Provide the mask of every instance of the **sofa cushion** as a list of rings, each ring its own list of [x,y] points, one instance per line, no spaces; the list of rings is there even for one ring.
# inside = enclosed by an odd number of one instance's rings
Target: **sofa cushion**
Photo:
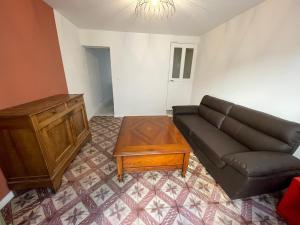
[[[176,115],[181,115],[194,114],[198,114],[198,106],[190,105],[186,105],[188,106],[174,106],[172,107],[173,111],[173,114]]]
[[[202,100],[201,103],[201,105],[205,105],[207,107],[225,115],[227,115],[230,111],[232,107],[234,104],[217,98],[207,95],[205,95]]]
[[[300,142],[300,125],[296,123],[284,120],[268,114],[247,108],[238,105],[234,105],[230,111],[228,115],[238,121],[250,127],[275,138],[281,141],[286,143],[292,147],[289,153],[293,153],[296,149]]]
[[[178,123],[186,129],[188,129],[188,132],[191,132],[192,130],[203,129],[204,131],[207,130],[207,131],[213,129],[213,130],[216,129],[216,128],[204,119],[202,118],[198,115],[179,115],[175,117],[177,122]]]
[[[229,117],[226,117],[226,118],[222,124],[221,130],[223,131],[242,144],[245,145],[252,150],[259,151],[276,151],[288,153],[292,151],[292,147],[280,140],[267,135],[240,122],[236,120]]]
[[[218,128],[220,128],[222,123],[225,118],[225,115],[209,108],[206,106],[201,104],[199,107],[199,115],[213,125]]]
[[[234,153],[250,151],[249,149],[242,145],[237,142],[229,136],[213,126],[212,129],[208,129],[204,126],[198,126],[197,128],[193,127],[191,130],[191,141],[199,146],[199,150],[203,152],[217,167],[222,168],[227,164],[222,159],[223,156]]]
[[[282,173],[295,171],[299,171],[300,175],[300,161],[293,156],[288,154],[279,152],[259,151],[253,151],[249,152],[236,153],[229,155],[224,156],[223,159],[226,163],[234,168],[242,174],[249,177],[258,177],[263,176],[274,175]]]

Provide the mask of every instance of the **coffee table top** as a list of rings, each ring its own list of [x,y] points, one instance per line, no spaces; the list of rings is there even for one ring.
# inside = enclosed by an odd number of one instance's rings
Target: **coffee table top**
[[[129,156],[159,154],[189,153],[191,148],[185,139],[180,132],[176,127],[173,122],[171,118],[166,116],[132,116],[128,117],[124,117],[122,123],[117,142],[114,152],[114,156]]]

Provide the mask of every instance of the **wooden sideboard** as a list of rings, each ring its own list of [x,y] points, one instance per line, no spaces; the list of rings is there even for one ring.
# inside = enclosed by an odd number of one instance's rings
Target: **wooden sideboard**
[[[57,95],[21,105],[6,109],[0,111],[0,166],[7,179],[9,187],[14,190],[21,189],[44,187],[50,187],[55,191],[59,188],[64,171],[75,157],[80,149],[91,137],[83,99],[83,95],[65,95]]]

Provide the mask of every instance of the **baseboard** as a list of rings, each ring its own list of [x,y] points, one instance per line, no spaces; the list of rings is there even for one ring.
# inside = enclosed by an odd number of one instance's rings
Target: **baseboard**
[[[12,191],[10,191],[0,202],[0,210],[6,206],[14,197],[14,195]]]

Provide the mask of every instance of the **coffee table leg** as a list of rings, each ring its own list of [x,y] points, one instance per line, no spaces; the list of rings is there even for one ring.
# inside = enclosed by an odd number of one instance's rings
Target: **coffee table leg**
[[[117,168],[118,178],[119,182],[122,182],[123,180],[122,171],[123,173],[122,157],[117,157]]]
[[[184,158],[182,170],[182,177],[185,177],[189,163],[190,153],[185,153],[184,156]]]

